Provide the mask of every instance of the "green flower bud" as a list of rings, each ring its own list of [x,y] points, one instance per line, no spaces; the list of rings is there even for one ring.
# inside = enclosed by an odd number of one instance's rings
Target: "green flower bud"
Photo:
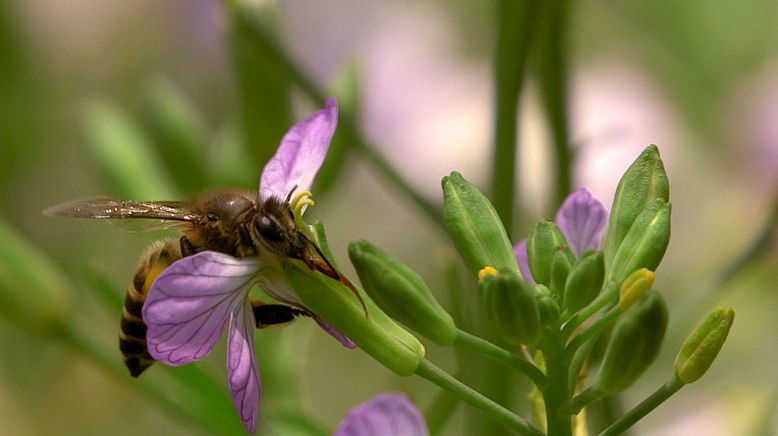
[[[551,274],[550,287],[555,293],[562,294],[564,289],[567,278],[572,268],[572,264],[570,256],[562,250],[560,250],[553,254],[550,272]]]
[[[711,312],[708,316],[685,341],[674,363],[675,374],[684,383],[691,383],[702,377],[711,365],[717,356],[727,337],[734,319],[734,311],[728,307],[721,307]]]
[[[0,293],[0,314],[31,334],[44,335],[62,329],[68,310],[68,296],[72,292],[66,279],[62,273],[44,254],[40,252],[4,221],[0,218]]]
[[[603,285],[605,272],[604,256],[602,252],[586,251],[578,260],[566,280],[564,288],[563,308],[569,313],[573,313],[590,303],[599,293]]]
[[[415,271],[370,243],[366,241],[354,241],[349,246],[349,256],[367,293],[389,316],[438,344],[446,346],[453,343],[457,335],[457,328],[451,316],[442,308],[420,276]]]
[[[349,338],[381,364],[399,375],[407,376],[414,373],[425,353],[425,349],[418,339],[391,319],[359,288],[355,287],[367,309],[367,316],[351,290],[340,282],[322,274],[311,270],[298,262],[289,262],[283,266],[285,275],[304,305]],[[324,256],[337,268],[333,262],[322,224],[316,223],[308,228]]]
[[[574,262],[575,258],[568,246],[565,238],[561,231],[554,223],[547,221],[539,221],[535,226],[527,242],[527,253],[530,270],[535,281],[542,284],[550,285],[551,279],[551,268],[553,259],[555,254],[560,251],[567,257],[570,263]]]
[[[651,291],[632,308],[621,316],[615,325],[605,353],[598,377],[597,388],[600,392],[606,395],[620,392],[632,385],[654,360],[658,354],[668,321],[668,314],[666,305],[660,294],[655,291]]]
[[[669,201],[669,182],[658,149],[654,144],[645,149],[626,171],[618,184],[610,214],[608,228],[604,244],[604,248],[606,265],[611,265],[621,244],[638,216],[658,198],[665,202]]]
[[[444,194],[444,221],[458,251],[474,276],[483,268],[489,266],[499,269],[504,267],[517,272],[518,266],[512,246],[500,219],[492,204],[478,189],[466,180],[457,172],[452,172],[450,176],[443,178],[442,183]]]
[[[406,376],[414,374],[425,353],[423,345],[410,333],[397,324],[382,311],[362,290],[356,287],[367,308],[368,316],[364,313],[362,308],[350,290],[338,281],[290,261],[284,268],[285,276],[291,283],[304,305],[353,341],[363,350],[387,368],[399,375]]]
[[[547,287],[541,284],[539,285],[535,285],[535,289],[539,307],[541,325],[545,327],[555,323],[559,318],[561,313],[559,305],[551,290]]]
[[[531,285],[522,279],[519,273],[511,270],[501,269],[497,275],[485,274],[478,286],[486,308],[497,329],[506,341],[513,345],[533,345],[537,339],[540,329],[540,315],[535,292]]]
[[[622,282],[627,276],[639,268],[645,268],[655,271],[665,253],[670,237],[670,225],[671,205],[663,200],[657,199],[637,217],[618,249],[611,265],[609,276],[617,282]]]
[[[652,288],[655,278],[655,274],[651,271],[645,268],[641,268],[631,274],[625,279],[620,288],[618,305],[621,310],[625,311],[644,296]]]

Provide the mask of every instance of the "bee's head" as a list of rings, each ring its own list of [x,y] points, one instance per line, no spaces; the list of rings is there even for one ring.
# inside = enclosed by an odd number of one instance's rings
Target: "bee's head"
[[[300,259],[306,244],[307,240],[303,234],[297,231],[293,213],[289,203],[274,197],[270,197],[263,202],[252,222],[254,236],[263,244],[277,254]]]

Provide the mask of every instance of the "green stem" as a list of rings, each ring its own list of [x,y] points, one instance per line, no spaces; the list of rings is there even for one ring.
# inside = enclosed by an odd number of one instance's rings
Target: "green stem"
[[[569,144],[568,113],[567,103],[568,63],[567,37],[569,25],[569,2],[565,0],[557,0],[543,3],[542,23],[538,37],[540,43],[537,57],[540,88],[546,114],[553,138],[556,188],[556,194],[555,203],[551,205],[552,210],[556,210],[571,190],[571,169],[572,157]]]
[[[454,344],[461,347],[474,351],[488,358],[520,371],[525,375],[542,391],[547,381],[544,374],[534,365],[523,358],[512,353],[486,340],[462,330],[459,330]]]
[[[619,289],[617,284],[611,280],[605,287],[598,297],[587,306],[574,315],[569,321],[567,321],[562,330],[562,337],[567,338],[572,334],[574,330],[590,317],[604,307],[611,303],[617,298]]]
[[[590,340],[595,340],[602,332],[606,328],[614,322],[623,312],[618,306],[615,306],[596,321],[590,325],[574,338],[566,348],[565,353],[568,358],[572,358],[573,355],[579,347]]]
[[[425,410],[424,415],[427,425],[428,430],[430,435],[436,435],[440,434],[453,413],[457,408],[461,401],[459,397],[446,390],[439,391]]]
[[[661,387],[650,396],[643,401],[600,433],[600,436],[613,436],[621,434],[681,389],[685,384],[674,375],[673,379]]]
[[[360,153],[363,159],[388,181],[391,183],[434,222],[443,230],[444,228],[438,208],[428,201],[418,192],[411,185],[364,137],[359,130],[353,117],[346,113],[339,113],[340,129],[345,129],[348,137],[353,138],[352,149]],[[269,34],[264,30],[260,24],[251,19],[246,7],[231,3],[235,9],[234,15],[237,19],[244,20],[247,27],[247,35],[252,37],[276,58],[276,62],[285,67],[291,79],[307,97],[319,105],[324,105],[327,96],[317,84],[295,63]]]
[[[568,392],[571,396],[575,392],[576,386],[583,367],[588,357],[596,342],[597,338],[593,338],[578,348],[572,358],[569,366],[568,377]]]
[[[572,420],[570,415],[562,412],[562,405],[569,400],[568,388],[569,364],[564,352],[564,344],[561,337],[556,336],[548,338],[542,349],[546,360],[547,377],[549,381],[547,389],[543,392],[546,411],[548,434],[558,436],[572,436]]]
[[[562,404],[560,409],[562,413],[570,415],[576,415],[586,406],[593,401],[599,400],[602,396],[602,393],[593,385],[588,388],[581,393],[570,400]]]
[[[516,164],[518,100],[525,75],[525,67],[535,20],[535,0],[499,0],[497,11],[496,53],[494,59],[495,89],[495,117],[492,190],[495,208],[502,220],[508,235],[512,236],[513,209],[516,186],[515,168]]]
[[[469,404],[479,409],[495,420],[509,428],[523,435],[540,436],[544,434],[533,425],[529,423],[521,417],[508,410],[471,388],[425,359],[422,359],[416,371],[417,375],[453,393]]]

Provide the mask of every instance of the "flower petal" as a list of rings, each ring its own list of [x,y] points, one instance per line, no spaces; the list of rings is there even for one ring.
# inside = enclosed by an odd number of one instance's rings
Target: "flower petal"
[[[326,107],[320,110],[311,116],[296,123],[284,136],[274,156],[268,161],[263,170],[260,181],[260,198],[264,200],[272,196],[284,199],[294,188],[295,192],[309,190],[314,178],[325,158],[337,124],[338,112],[336,100],[331,96],[326,103]]]
[[[403,394],[382,394],[352,409],[341,422],[333,436],[428,436],[426,423],[420,412]]]
[[[514,251],[520,271],[523,277],[528,283],[532,284],[536,283],[533,277],[528,263],[527,246],[527,239],[521,240],[518,244],[514,245]]]
[[[282,272],[272,266],[261,269],[258,278],[258,284],[268,295],[282,303],[292,306],[301,307],[302,303],[296,292],[291,285]]]
[[[564,201],[556,215],[555,222],[565,236],[572,251],[577,256],[589,249],[598,249],[603,229],[604,230],[607,218],[607,212],[604,206],[585,188],[581,188],[572,192]]]
[[[169,365],[178,366],[201,358],[208,354],[218,340],[231,313],[243,304],[254,279],[259,263],[255,260],[239,260],[224,254],[213,252],[202,252],[175,262],[162,272],[152,286],[143,307],[143,319],[147,326],[147,344],[150,355],[155,359]]]
[[[327,333],[329,334],[341,343],[344,347],[352,349],[356,348],[356,344],[350,339],[340,332],[318,316],[314,314],[313,318],[318,325]]]
[[[259,402],[261,392],[259,374],[255,358],[253,343],[253,334],[255,326],[255,319],[249,302],[246,298],[241,305],[231,314],[230,321],[227,350],[227,369],[228,385],[234,405],[247,432],[255,432],[257,423]]]

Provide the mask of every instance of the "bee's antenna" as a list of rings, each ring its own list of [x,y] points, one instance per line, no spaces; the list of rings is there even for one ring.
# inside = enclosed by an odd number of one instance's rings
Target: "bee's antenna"
[[[316,251],[317,256],[304,256],[300,259],[310,267],[338,281],[349,289],[357,298],[367,319],[369,315],[365,302],[353,284],[331,264],[329,260],[324,255],[318,246],[306,238],[310,246],[313,246]],[[320,259],[325,264],[323,265],[317,260]],[[322,267],[326,264],[326,268]]]
[[[292,195],[299,185],[295,184],[288,193],[286,197],[285,202],[288,203],[291,201]]]

